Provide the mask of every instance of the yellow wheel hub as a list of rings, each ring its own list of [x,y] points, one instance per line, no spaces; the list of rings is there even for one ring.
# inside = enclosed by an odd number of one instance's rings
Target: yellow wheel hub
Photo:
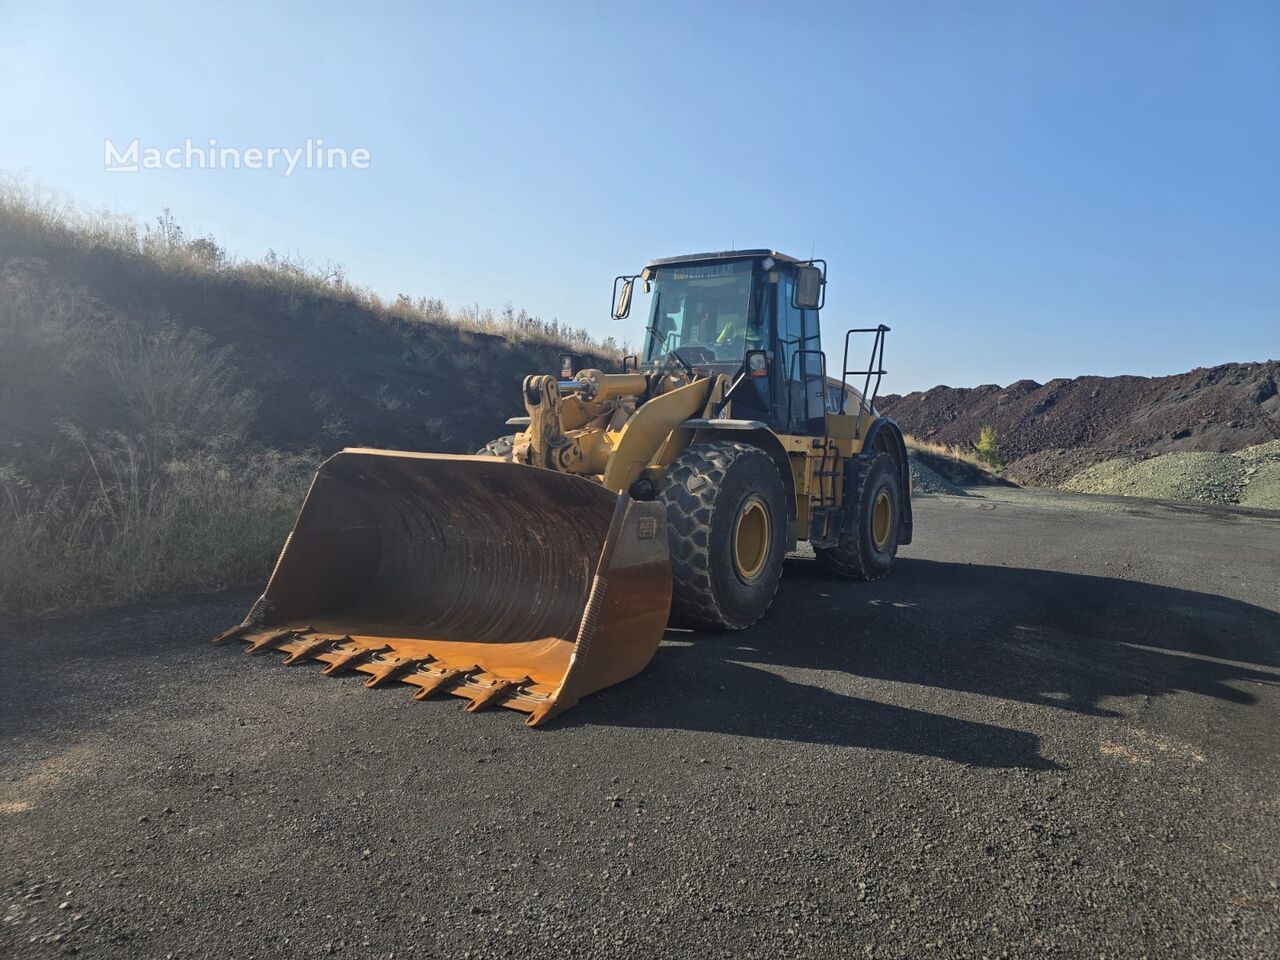
[[[746,500],[740,509],[734,526],[733,547],[736,572],[744,582],[750,582],[759,577],[767,563],[772,540],[771,517],[765,501],[756,494]]]
[[[881,490],[876,497],[873,508],[872,523],[872,533],[874,544],[877,550],[883,549],[888,542],[892,528],[893,517],[892,512],[892,500],[887,490]]]

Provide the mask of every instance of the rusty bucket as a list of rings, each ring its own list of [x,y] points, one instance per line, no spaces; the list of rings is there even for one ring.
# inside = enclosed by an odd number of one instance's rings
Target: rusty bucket
[[[330,458],[319,469],[265,591],[242,622],[213,641],[245,640],[248,653],[275,650],[287,654],[285,662],[319,661],[328,675],[351,669],[368,675],[367,687],[398,681],[417,687],[417,698],[445,692],[468,699],[467,711],[498,705],[528,713],[527,724],[538,725],[574,705],[581,697],[639,673],[653,657],[667,622],[672,593],[662,505],[631,500],[584,478],[492,459],[350,448]]]

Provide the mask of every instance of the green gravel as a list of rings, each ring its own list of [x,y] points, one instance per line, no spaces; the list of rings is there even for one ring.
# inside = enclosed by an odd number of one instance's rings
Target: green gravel
[[[912,496],[935,495],[964,495],[963,489],[947,480],[935,471],[921,462],[909,453],[909,464]]]
[[[1148,459],[1118,458],[1097,464],[1078,473],[1061,485],[1062,489],[1075,492],[1120,495],[1208,503],[1231,504],[1280,509],[1280,440],[1274,440],[1233,453],[1187,452],[1170,453]]]
[[[1246,471],[1246,485],[1239,503],[1246,506],[1280,509],[1280,440],[1274,440],[1241,451],[1235,455],[1244,462]]]

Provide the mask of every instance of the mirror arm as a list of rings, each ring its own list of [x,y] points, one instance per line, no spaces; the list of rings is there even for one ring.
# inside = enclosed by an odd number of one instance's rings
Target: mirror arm
[[[613,288],[613,297],[611,307],[612,317],[616,320],[626,319],[629,315],[631,307],[633,289],[635,281],[639,275],[620,275],[615,278]],[[619,283],[623,285],[619,292]]]

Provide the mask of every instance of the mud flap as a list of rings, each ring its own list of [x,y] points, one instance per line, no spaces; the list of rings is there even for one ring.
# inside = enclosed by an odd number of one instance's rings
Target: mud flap
[[[213,641],[245,640],[247,653],[275,650],[288,655],[285,662],[318,661],[329,674],[352,670],[368,675],[367,686],[397,682],[416,686],[419,699],[440,692],[469,699],[468,711],[498,705],[528,713],[530,726],[549,720],[590,693],[640,673],[655,653],[670,613],[671,585],[663,508],[659,503],[633,501],[584,478],[491,459],[349,448],[329,459],[319,470],[265,590],[244,621]]]

